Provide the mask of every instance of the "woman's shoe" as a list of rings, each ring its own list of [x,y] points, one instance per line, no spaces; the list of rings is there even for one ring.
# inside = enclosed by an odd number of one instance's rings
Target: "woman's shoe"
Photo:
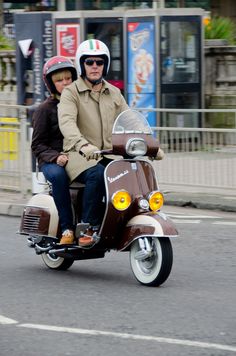
[[[59,243],[60,245],[64,245],[73,244],[74,242],[74,234],[72,230],[67,229],[67,230],[64,231],[62,235],[61,239]]]

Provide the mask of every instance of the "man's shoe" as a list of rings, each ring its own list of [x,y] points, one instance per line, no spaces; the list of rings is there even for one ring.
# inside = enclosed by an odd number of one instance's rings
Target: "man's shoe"
[[[95,231],[91,229],[87,229],[85,233],[79,238],[79,246],[84,247],[88,247],[94,244],[95,240],[93,236],[93,235],[95,232]]]
[[[73,244],[74,242],[74,235],[73,231],[67,229],[63,232],[62,237],[59,243],[60,245],[64,245]]]

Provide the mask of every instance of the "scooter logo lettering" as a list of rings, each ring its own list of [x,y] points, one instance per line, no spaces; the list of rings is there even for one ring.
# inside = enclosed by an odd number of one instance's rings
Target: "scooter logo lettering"
[[[126,169],[125,171],[121,173],[114,177],[109,177],[107,178],[110,183],[114,183],[112,182],[116,181],[129,173],[128,169],[127,171]]]

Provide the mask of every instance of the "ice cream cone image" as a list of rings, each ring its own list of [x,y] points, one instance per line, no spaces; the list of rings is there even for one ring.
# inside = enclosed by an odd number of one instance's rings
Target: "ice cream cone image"
[[[131,106],[135,106],[139,99],[140,99],[140,95],[154,67],[153,64],[153,56],[144,49],[141,49],[137,54],[134,61],[135,74],[134,72],[135,82],[134,87],[136,95],[133,98]]]
[[[142,87],[140,85],[136,84],[135,85],[135,92],[139,94],[141,93],[142,89]]]
[[[140,95],[136,93],[134,96],[130,105],[130,107],[135,107],[139,101],[140,99]]]

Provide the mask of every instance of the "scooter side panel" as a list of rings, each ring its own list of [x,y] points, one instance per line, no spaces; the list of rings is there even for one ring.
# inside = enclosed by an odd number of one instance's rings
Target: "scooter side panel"
[[[48,209],[40,208],[32,206],[28,206],[24,208],[24,209],[22,217],[20,229],[19,233],[21,234],[32,235],[36,234],[39,235],[48,235],[50,216]]]
[[[26,234],[33,235],[35,234],[52,236],[57,237],[59,219],[57,209],[54,202],[53,198],[49,195],[45,194],[35,194],[29,201],[27,205],[24,209],[21,221],[20,234]]]

